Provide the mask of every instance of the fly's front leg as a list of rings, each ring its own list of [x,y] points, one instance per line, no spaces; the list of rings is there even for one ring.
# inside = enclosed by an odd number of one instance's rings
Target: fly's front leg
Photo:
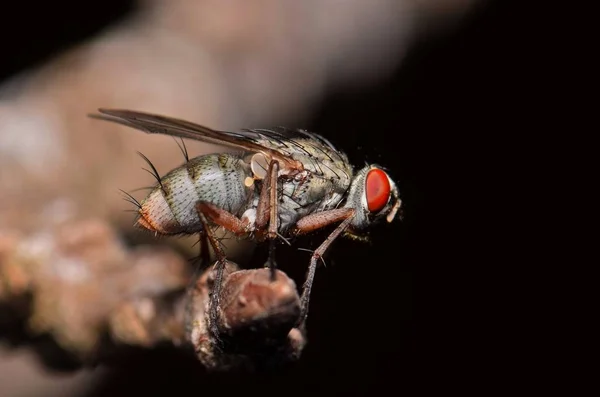
[[[341,208],[309,215],[299,220],[296,225],[297,232],[301,234],[310,232],[326,226],[336,222],[343,221],[321,244],[312,254],[306,279],[303,285],[303,289],[301,297],[301,313],[298,323],[298,327],[303,327],[307,317],[311,290],[315,274],[318,261],[320,259],[331,244],[349,225],[352,220],[354,213],[354,209]]]
[[[216,271],[214,279],[214,283],[210,293],[209,311],[210,325],[210,330],[213,336],[218,338],[219,332],[219,299],[221,291],[223,275],[226,262],[226,256],[219,243],[212,231],[208,222],[208,217],[214,223],[236,234],[241,234],[246,231],[246,227],[245,223],[234,215],[212,204],[205,202],[199,202],[196,206],[197,213],[203,225],[203,233],[212,247],[217,258]]]
[[[266,227],[266,237],[269,241],[269,256],[267,264],[271,270],[271,279],[275,280],[275,274],[276,264],[274,259],[275,253],[275,240],[277,236],[278,224],[278,175],[279,165],[276,160],[272,160],[267,171],[267,176],[264,180],[261,190],[257,207],[256,223],[256,229],[261,233],[265,233]]]

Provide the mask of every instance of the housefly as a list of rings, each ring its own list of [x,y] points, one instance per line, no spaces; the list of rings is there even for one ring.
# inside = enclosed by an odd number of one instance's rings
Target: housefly
[[[235,132],[219,131],[179,119],[129,110],[99,109],[100,114],[89,115],[94,118],[116,122],[145,132],[201,141],[235,149],[236,153],[217,153],[201,155],[191,159],[186,156],[186,163],[161,177],[153,170],[158,183],[144,200],[139,203],[136,224],[155,233],[168,235],[202,233],[211,244],[217,255],[216,274],[210,305],[211,328],[217,332],[219,290],[221,286],[225,256],[208,225],[219,226],[241,237],[270,242],[272,248],[274,240],[311,232],[333,224],[338,225],[312,254],[306,278],[302,288],[299,326],[303,326],[307,316],[311,289],[318,261],[333,241],[342,233],[356,235],[382,219],[392,223],[399,211],[402,203],[396,185],[380,165],[370,164],[355,172],[346,155],[321,136],[304,130],[277,129],[248,129]],[[273,252],[271,248],[269,263],[274,267]]]

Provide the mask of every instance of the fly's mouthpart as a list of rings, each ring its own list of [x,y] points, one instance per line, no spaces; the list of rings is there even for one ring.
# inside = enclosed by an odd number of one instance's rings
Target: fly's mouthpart
[[[354,230],[352,229],[347,229],[343,234],[343,236],[352,240],[357,241],[364,243],[368,243],[372,241],[371,240],[368,234],[360,234]]]

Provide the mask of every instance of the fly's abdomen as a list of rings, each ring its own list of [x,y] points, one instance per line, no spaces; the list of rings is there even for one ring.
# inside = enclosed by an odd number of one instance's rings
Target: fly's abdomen
[[[209,202],[231,213],[238,215],[248,201],[253,192],[253,187],[247,187],[244,183],[247,177],[252,175],[249,167],[239,157],[232,154],[210,154],[194,158],[184,165],[173,170],[161,178],[161,182],[147,197],[141,204],[140,215],[137,222],[140,226],[162,234],[194,233],[203,229],[195,205],[200,201]]]

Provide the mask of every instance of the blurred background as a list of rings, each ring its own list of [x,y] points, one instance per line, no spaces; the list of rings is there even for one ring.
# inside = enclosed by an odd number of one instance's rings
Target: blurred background
[[[119,193],[153,184],[135,151],[148,155],[162,174],[183,163],[181,152],[170,137],[152,136],[85,117],[99,107],[128,108],[172,116],[227,130],[280,125],[304,128],[322,134],[347,153],[355,166],[374,161],[386,167],[398,184],[404,204],[404,221],[372,229],[372,244],[338,240],[329,252],[328,267],[318,269],[311,304],[307,346],[298,365],[275,374],[254,376],[207,375],[198,362],[168,346],[135,353],[128,360],[90,370],[73,368],[39,354],[39,338],[32,340],[0,322],[0,396],[98,396],[139,394],[248,392],[302,395],[307,393],[362,394],[392,390],[399,394],[420,387],[414,376],[422,368],[425,348],[416,341],[434,331],[419,329],[415,308],[432,298],[418,293],[433,288],[427,276],[439,267],[451,266],[462,258],[452,256],[464,241],[452,228],[462,218],[454,204],[476,199],[460,194],[460,188],[478,182],[469,175],[486,151],[469,150],[502,138],[502,94],[510,91],[505,68],[511,40],[511,10],[489,0],[324,0],[320,1],[152,0],[126,1],[109,0],[101,2],[54,1],[37,5],[15,2],[4,13],[0,33],[3,54],[0,70],[0,251],[39,230],[71,220],[97,217],[127,242],[148,239],[132,228],[133,215]],[[279,260],[284,270],[300,281],[309,257],[282,247]],[[159,239],[191,257],[193,239]],[[187,141],[192,156],[217,150],[212,146]],[[454,327],[451,307],[445,327]]]

